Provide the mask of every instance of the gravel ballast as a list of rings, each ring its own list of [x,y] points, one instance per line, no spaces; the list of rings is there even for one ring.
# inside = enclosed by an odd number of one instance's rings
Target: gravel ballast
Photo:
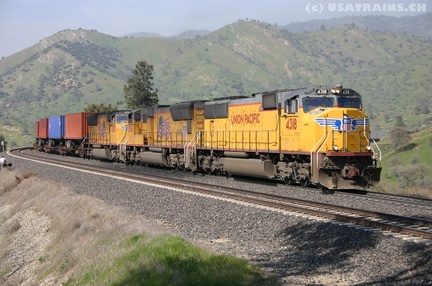
[[[173,232],[214,252],[229,254],[251,261],[279,278],[283,285],[432,285],[432,244],[420,243],[385,233],[294,215],[227,201],[154,187],[77,171],[60,169],[56,167],[7,156],[17,172],[37,172],[39,177],[60,182],[79,193],[95,196],[109,204],[124,207],[127,211],[141,216],[146,219],[162,223]],[[223,184],[260,191],[265,190],[272,192],[299,193],[299,188],[277,187],[243,181],[210,176],[194,176],[185,172],[173,172],[136,166],[128,167],[115,165],[120,170],[144,168],[146,173],[167,174],[185,179],[205,181],[219,185]],[[345,205],[362,207],[348,198],[326,195],[311,191],[299,194],[300,197],[328,202],[337,201]],[[401,214],[425,216],[424,211],[389,205],[385,206],[377,205],[373,202],[363,201],[368,207]],[[79,161],[84,159],[72,158]]]

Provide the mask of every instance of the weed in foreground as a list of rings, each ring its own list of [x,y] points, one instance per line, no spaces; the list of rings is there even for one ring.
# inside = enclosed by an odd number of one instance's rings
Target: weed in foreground
[[[110,285],[114,286],[127,285],[250,285],[271,285],[276,282],[276,278],[266,277],[258,267],[238,258],[226,255],[216,255],[206,252],[182,239],[174,236],[164,234],[149,241],[145,236],[135,235],[127,239],[120,247],[128,249],[119,257],[115,258],[109,266],[98,265],[81,277],[70,279],[65,283],[66,286],[79,285]]]

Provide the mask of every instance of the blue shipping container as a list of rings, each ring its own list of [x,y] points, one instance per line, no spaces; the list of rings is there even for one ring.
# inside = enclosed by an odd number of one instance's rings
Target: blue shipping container
[[[65,131],[65,116],[61,115],[62,116],[57,116],[49,117],[48,124],[49,125],[48,132],[48,137],[51,139],[60,139],[64,137]]]

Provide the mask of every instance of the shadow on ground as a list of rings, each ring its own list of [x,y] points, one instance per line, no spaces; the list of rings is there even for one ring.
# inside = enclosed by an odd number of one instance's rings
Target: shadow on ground
[[[349,278],[355,276],[354,281],[353,285],[367,286],[372,285],[432,285],[432,247],[420,243],[410,242],[404,242],[400,239],[392,237],[386,237],[381,234],[352,227],[340,226],[332,223],[302,222],[286,228],[277,235],[283,242],[283,249],[276,255],[279,261],[275,262],[275,257],[255,261],[263,267],[274,267],[278,263],[277,269],[283,269],[281,273],[275,273],[280,277],[300,276],[305,277],[321,277],[335,273]],[[393,247],[387,247],[393,242],[399,246],[396,253],[392,252]],[[265,254],[260,257],[270,256]],[[324,281],[322,285],[328,285]]]

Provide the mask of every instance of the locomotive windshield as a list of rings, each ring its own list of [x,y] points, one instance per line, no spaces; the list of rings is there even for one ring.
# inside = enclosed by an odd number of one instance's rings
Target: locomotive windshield
[[[126,115],[121,114],[117,114],[115,119],[115,123],[119,124],[128,122],[128,116]]]
[[[302,100],[303,108],[304,112],[308,112],[316,108],[321,107],[330,107],[334,106],[334,98],[326,97],[311,97],[307,96],[309,97],[304,97]]]
[[[338,97],[338,106],[341,107],[350,108],[354,108],[361,109],[361,99],[358,97]]]

